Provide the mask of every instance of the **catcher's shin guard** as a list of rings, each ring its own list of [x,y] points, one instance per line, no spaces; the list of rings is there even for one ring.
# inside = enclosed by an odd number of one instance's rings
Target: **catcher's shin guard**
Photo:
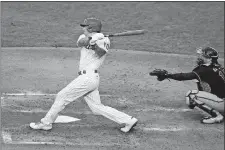
[[[194,109],[194,107],[198,107],[199,108],[210,115],[212,116],[210,117],[205,117],[200,121],[203,123],[210,124],[215,123],[219,123],[223,121],[223,116],[217,111],[212,108],[208,107],[210,106],[205,105],[205,103],[198,101],[197,102],[197,98],[196,94],[198,93],[198,90],[191,90],[193,91],[188,91],[186,95],[186,104],[190,107],[188,108]]]
[[[198,90],[191,90],[187,92],[186,97],[186,103],[189,107],[190,108],[192,109],[196,106],[209,114],[214,117],[217,116],[215,115],[217,114],[212,111],[214,110],[204,104],[203,102],[195,101],[197,100],[197,96],[196,95],[198,92]]]
[[[196,106],[199,108],[213,117],[216,117],[217,115],[217,111],[211,108],[204,104],[200,104],[196,103]]]
[[[220,113],[212,108],[209,107],[203,103],[204,104],[200,104],[196,103],[196,107],[200,108],[202,110],[212,116],[210,117],[203,117],[201,121],[201,123],[209,124],[218,123],[222,122],[224,118]]]

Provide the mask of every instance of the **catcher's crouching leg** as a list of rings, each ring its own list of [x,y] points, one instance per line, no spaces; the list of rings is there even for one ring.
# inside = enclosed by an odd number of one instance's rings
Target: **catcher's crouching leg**
[[[224,103],[224,101],[216,96],[210,93],[202,91],[194,90],[190,90],[192,91],[188,91],[186,95],[186,104],[187,104],[189,108],[194,109],[194,107],[198,107],[199,108],[210,115],[212,116],[210,117],[205,117],[200,121],[203,123],[210,124],[214,123],[218,123],[222,122],[224,117],[223,116],[221,113],[222,112],[223,114],[224,110],[224,107],[223,109]]]
[[[195,98],[196,100],[196,95],[194,95],[198,93],[198,90],[189,90],[186,94],[186,98],[185,96],[186,99],[186,103],[190,109],[194,109],[194,108],[196,105]]]

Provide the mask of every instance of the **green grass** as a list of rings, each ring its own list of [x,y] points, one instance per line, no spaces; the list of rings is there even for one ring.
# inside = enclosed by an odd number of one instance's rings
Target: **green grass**
[[[222,57],[224,50],[224,2],[2,2],[1,9],[2,10],[1,17],[1,41],[2,47],[18,47],[76,47],[76,41],[81,32],[79,25],[85,17],[95,17],[100,18],[103,22],[103,33],[110,33],[121,32],[127,30],[145,29],[149,31],[147,34],[139,36],[122,37],[112,38],[112,48],[117,49],[149,51],[153,51],[190,54],[194,53],[196,47],[203,46],[210,46],[214,47],[220,51]]]

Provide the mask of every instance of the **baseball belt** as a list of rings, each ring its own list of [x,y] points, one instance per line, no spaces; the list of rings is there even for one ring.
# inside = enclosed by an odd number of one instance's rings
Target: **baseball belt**
[[[88,72],[85,70],[81,70],[83,71],[79,71],[78,74],[79,75],[86,74]],[[98,71],[96,70],[94,70],[94,73],[98,73]]]

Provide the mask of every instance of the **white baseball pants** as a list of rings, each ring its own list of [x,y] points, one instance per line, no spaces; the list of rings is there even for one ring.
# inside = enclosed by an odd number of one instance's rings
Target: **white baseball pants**
[[[100,78],[98,73],[90,72],[90,71],[85,74],[79,76],[75,79],[58,93],[53,104],[50,109],[47,113],[45,117],[40,120],[44,123],[50,124],[48,123],[54,123],[58,115],[58,113],[64,109],[66,105],[83,96],[86,102],[94,114],[102,115],[103,116],[111,120],[120,124],[126,123],[130,121],[132,117],[126,114],[108,106],[103,105],[101,102],[99,93],[98,89],[99,85],[99,80]]]

